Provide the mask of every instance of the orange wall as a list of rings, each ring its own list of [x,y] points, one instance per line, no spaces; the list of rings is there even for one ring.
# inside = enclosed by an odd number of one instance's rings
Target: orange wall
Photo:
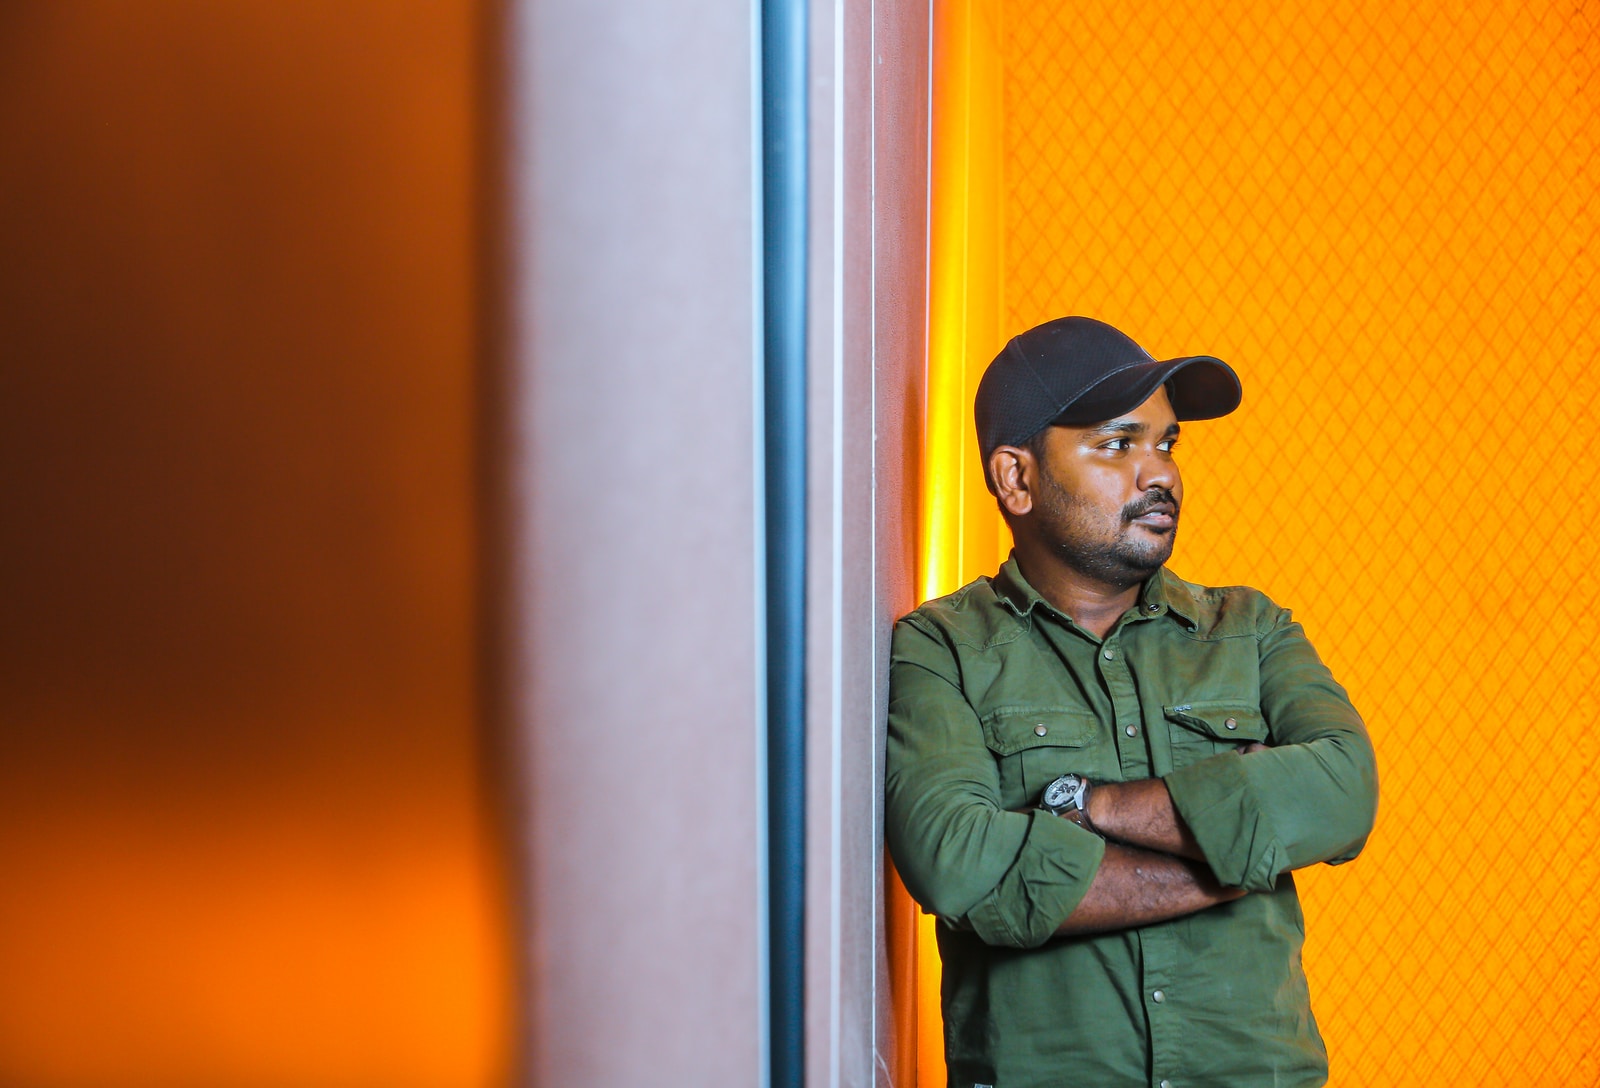
[[[508,1062],[509,961],[479,727],[474,399],[477,380],[475,10],[474,3],[60,3],[7,2],[0,15],[0,352],[0,873],[0,1083],[31,1086],[482,1085],[501,1082]]]
[[[1191,426],[1181,455],[1190,499],[1173,569],[1199,582],[1255,584],[1293,608],[1372,726],[1384,787],[1378,829],[1358,863],[1304,873],[1308,972],[1338,1085],[1595,1083],[1600,1077],[1596,930],[1592,897],[1600,871],[1596,793],[1596,536],[1587,511],[1597,399],[1595,160],[1600,19],[1582,7],[1534,3],[1458,9],[1373,3],[1342,4],[1315,18],[1272,4],[1061,6],[1014,0],[953,0],[940,6],[943,35],[966,25],[967,70],[991,73],[969,93],[990,112],[955,123],[950,86],[936,79],[935,141],[978,143],[993,129],[1003,153],[958,169],[935,147],[934,276],[961,276],[979,308],[998,290],[997,320],[942,339],[936,287],[929,388],[965,389],[1009,333],[1069,311],[1109,319],[1160,356],[1209,351],[1229,360],[1244,378],[1244,407],[1228,419]],[[929,524],[931,594],[983,568],[940,559],[939,542],[1001,533],[988,495],[969,488],[959,518]],[[981,244],[962,232],[984,214],[1003,222],[989,276],[963,256]],[[929,472],[950,481],[966,467],[930,425]],[[936,1012],[924,1001],[921,1030],[937,1031]],[[922,1083],[943,1083],[926,1060]],[[978,214],[950,198],[986,202]]]

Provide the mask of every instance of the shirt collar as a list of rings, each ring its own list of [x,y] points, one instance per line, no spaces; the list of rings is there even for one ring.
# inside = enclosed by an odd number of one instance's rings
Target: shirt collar
[[[1023,577],[1013,551],[992,580],[992,584],[1001,601],[1019,617],[1026,617],[1036,606],[1052,607]]]
[[[1199,613],[1193,592],[1189,585],[1163,566],[1143,586],[1138,607],[1142,615],[1159,615],[1169,612],[1185,622],[1187,626],[1193,627]]]
[[[1137,608],[1141,617],[1162,615],[1169,612],[1193,627],[1198,611],[1193,593],[1187,584],[1163,566],[1142,587]],[[992,584],[1001,601],[1019,617],[1024,617],[1041,606],[1059,615],[1058,611],[1029,584],[1020,571],[1013,551],[992,580]]]

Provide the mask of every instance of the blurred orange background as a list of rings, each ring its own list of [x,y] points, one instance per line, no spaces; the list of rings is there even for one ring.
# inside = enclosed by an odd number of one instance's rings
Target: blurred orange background
[[[979,473],[970,412],[977,375],[1012,333],[1067,312],[1108,319],[1160,357],[1213,352],[1240,371],[1246,399],[1230,418],[1188,426],[1180,454],[1189,498],[1173,569],[1195,582],[1256,585],[1292,608],[1368,720],[1380,760],[1382,796],[1377,832],[1354,865],[1303,873],[1308,970],[1337,1085],[1597,1083],[1596,800],[1596,544],[1589,504],[1597,396],[1595,176],[1600,13],[1585,4],[1335,5],[1314,13],[1257,2],[1168,6],[956,0],[936,5],[933,244],[923,594],[935,596],[994,569],[1009,545]],[[919,1085],[944,1085],[930,921],[923,917],[917,942]]]
[[[164,0],[160,3],[39,3],[0,5],[0,351],[0,601],[0,1084],[20,1086],[484,1085],[504,1082],[510,1061],[512,956],[481,714],[478,643],[482,617],[478,521],[479,12],[475,3]]]

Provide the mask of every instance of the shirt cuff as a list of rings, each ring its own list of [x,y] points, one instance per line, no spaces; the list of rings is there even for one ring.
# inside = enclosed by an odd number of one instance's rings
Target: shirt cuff
[[[1231,752],[1213,756],[1167,774],[1164,779],[1176,809],[1194,835],[1207,863],[1221,884],[1253,891],[1271,891],[1280,872],[1290,867],[1288,855],[1257,799],[1243,757]]]
[[[1051,938],[1084,897],[1104,855],[1105,843],[1101,838],[1056,815],[1040,810],[1031,813],[1032,821],[1018,855],[998,885],[965,916],[979,938],[987,944],[1021,948],[1035,948]]]

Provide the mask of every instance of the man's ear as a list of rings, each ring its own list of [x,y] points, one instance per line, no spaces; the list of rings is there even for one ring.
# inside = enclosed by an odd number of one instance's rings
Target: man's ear
[[[991,477],[995,484],[997,497],[1003,509],[1012,516],[1021,517],[1031,512],[1033,503],[1032,486],[1036,469],[1033,452],[1015,446],[998,446],[990,453],[988,465]]]

